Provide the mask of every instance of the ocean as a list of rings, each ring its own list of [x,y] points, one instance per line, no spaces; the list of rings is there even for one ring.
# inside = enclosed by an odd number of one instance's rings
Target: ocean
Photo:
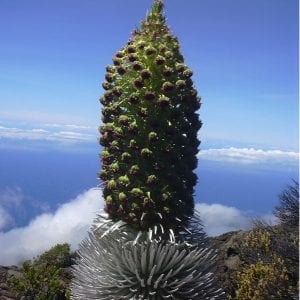
[[[96,186],[100,183],[96,176],[100,166],[98,153],[99,149],[81,152],[74,151],[42,150],[34,150],[0,149],[0,205],[12,216],[13,222],[5,230],[26,225],[34,217],[44,212],[53,212],[62,204],[74,198],[84,191]],[[196,172],[199,179],[195,191],[195,201],[211,204],[218,203],[228,206],[232,206],[254,215],[259,215],[271,213],[274,207],[278,202],[278,195],[287,185],[292,183],[292,179],[297,179],[298,171],[296,167],[291,169],[267,167],[266,168],[236,163],[219,163],[201,159]],[[13,197],[18,198],[16,202]]]

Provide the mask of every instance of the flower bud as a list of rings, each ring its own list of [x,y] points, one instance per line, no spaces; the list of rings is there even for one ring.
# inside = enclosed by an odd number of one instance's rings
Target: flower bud
[[[172,91],[174,89],[174,85],[170,82],[166,81],[168,82],[165,82],[162,86],[162,90],[166,92]]]
[[[133,69],[137,71],[142,70],[143,66],[140,62],[134,62],[132,65]]]
[[[155,93],[151,91],[146,91],[144,96],[145,100],[146,100],[150,101],[155,99]]]
[[[133,95],[133,94],[129,96],[128,99],[131,104],[135,104],[139,103],[139,99],[137,95]]]
[[[105,106],[109,105],[110,104],[110,100],[103,96],[101,96],[100,99],[100,103]]]
[[[168,106],[170,102],[170,98],[169,98],[165,96],[161,96],[161,98],[160,96],[157,102],[159,106],[164,106],[162,107],[167,106]]]
[[[127,196],[126,195],[124,192],[120,192],[118,196],[119,200],[122,201],[122,202],[127,200]]]
[[[130,161],[131,155],[130,153],[126,152],[124,152],[123,154],[122,152],[121,159],[123,162],[127,162]]]
[[[102,146],[106,147],[109,146],[110,137],[109,136],[107,132],[103,134],[100,138],[99,142]]]
[[[113,78],[111,74],[109,73],[108,72],[105,76],[106,81],[110,83],[114,82],[113,81]]]
[[[157,141],[158,139],[157,133],[155,132],[150,132],[148,136],[148,140],[151,142]]]
[[[114,57],[113,60],[114,65],[116,66],[120,66],[121,64],[121,60],[118,58]]]
[[[110,195],[105,198],[107,204],[108,203],[113,203],[113,197]]]
[[[110,144],[110,149],[114,151],[116,151],[120,150],[119,146],[119,142],[117,140],[113,140]]]
[[[124,54],[122,51],[118,51],[115,55],[115,57],[120,58],[121,58],[125,55]]]
[[[125,125],[124,126],[128,125],[130,121],[129,120],[128,116],[124,115],[120,115],[118,119],[118,123],[121,125]]]
[[[106,181],[108,178],[108,172],[106,170],[102,169],[99,175],[99,177],[102,181]]]
[[[166,47],[167,46],[163,45],[159,47],[159,53],[164,53],[166,51]]]
[[[117,127],[114,128],[113,136],[116,138],[120,138],[124,137],[124,133],[122,129],[123,128]]]
[[[176,64],[176,68],[177,72],[182,72],[187,68],[186,65],[179,63],[180,64]]]
[[[153,203],[148,197],[145,197],[143,200],[143,206],[144,208],[148,208],[148,209],[152,207]]]
[[[155,184],[157,181],[157,177],[155,175],[151,175],[147,177],[147,182],[146,180],[147,184]]]
[[[133,149],[137,149],[138,148],[136,140],[132,139],[131,139],[129,144],[129,148]]]
[[[138,127],[136,123],[131,123],[128,128],[128,132],[133,133],[131,134],[136,134],[138,131]]]
[[[99,127],[99,131],[102,135],[103,134],[106,132],[112,133],[114,129],[113,126],[113,124],[112,123],[108,123]]]
[[[167,67],[163,70],[163,74],[165,77],[169,77],[173,74],[173,70],[171,68]]]
[[[165,201],[169,200],[171,198],[171,194],[168,192],[166,192],[162,194],[162,200]]]
[[[145,54],[148,56],[150,56],[156,53],[156,49],[152,47],[147,47],[145,50]]]
[[[140,78],[138,78],[134,80],[134,83],[135,87],[139,89],[143,87],[144,85],[143,80]]]
[[[129,53],[135,53],[136,51],[135,47],[131,45],[127,47],[127,53],[131,54]]]
[[[186,82],[183,80],[179,80],[177,81],[176,82],[176,88],[180,90],[180,89],[184,89],[186,86]]]
[[[134,165],[130,168],[129,173],[132,175],[137,175],[140,171],[140,169],[138,165]]]
[[[118,172],[120,168],[119,169],[119,164],[116,162],[109,165],[109,170],[114,173],[117,173]]]
[[[169,59],[173,57],[173,53],[170,51],[166,51],[165,54],[164,54],[167,59]]]
[[[114,87],[112,90],[112,93],[116,96],[118,97],[121,96],[122,92],[122,90],[118,88]]]
[[[114,72],[114,68],[116,67],[109,65],[107,66],[106,67],[106,71],[110,73],[113,73]]]
[[[163,206],[163,211],[168,214],[170,213],[170,208],[165,206],[164,208]]]
[[[144,193],[143,192],[140,188],[134,188],[131,190],[131,194],[136,197],[142,197]]]
[[[112,91],[108,90],[110,91],[107,91],[104,93],[104,97],[109,100],[112,100],[113,96]]]
[[[160,56],[157,56],[156,60],[155,58],[155,62],[157,65],[161,65],[165,63],[165,58],[159,55]]]
[[[126,73],[126,69],[122,66],[118,66],[116,69],[118,73],[118,74],[122,75]]]
[[[142,69],[140,76],[141,74],[142,79],[149,79],[151,76],[152,75],[150,71],[146,69],[144,69],[143,71]]]
[[[106,81],[102,83],[102,86],[104,90],[108,90],[112,88],[112,84]]]
[[[139,42],[138,47],[138,49],[143,50],[144,49],[146,45],[145,42]]]
[[[149,115],[148,109],[146,108],[142,108],[144,107],[140,108],[139,112],[138,110],[138,115],[143,118],[150,116]]]
[[[116,180],[109,180],[107,184],[107,188],[110,190],[112,190],[116,189],[117,185],[115,181]]]
[[[150,149],[146,148],[143,148],[141,151],[141,155],[143,158],[147,158],[151,157],[153,153]]]
[[[118,182],[121,186],[125,186],[125,187],[129,185],[130,183],[130,181],[127,175],[123,176],[121,176],[118,178]]]
[[[188,69],[184,71],[183,74],[185,77],[190,78],[193,74],[192,70]]]
[[[137,60],[138,58],[139,57],[135,54],[133,53],[128,55],[128,60],[131,62],[133,62]]]

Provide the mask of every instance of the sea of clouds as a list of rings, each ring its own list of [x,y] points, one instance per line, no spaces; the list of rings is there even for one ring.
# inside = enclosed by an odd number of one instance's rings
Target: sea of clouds
[[[29,224],[23,227],[12,229],[8,231],[1,231],[5,227],[5,223],[11,221],[11,216],[6,212],[5,207],[0,206],[0,264],[3,265],[15,265],[25,260],[30,259],[40,254],[46,250],[59,243],[70,243],[73,250],[77,249],[79,243],[86,237],[93,220],[103,207],[104,203],[101,190],[97,188],[93,188],[86,191],[62,205],[54,213],[43,213],[34,218]],[[221,234],[225,232],[249,228],[251,224],[251,219],[247,213],[236,208],[218,204],[197,203],[196,208],[200,213],[203,222],[204,228],[208,235],[213,236]],[[15,197],[21,197],[17,193]]]

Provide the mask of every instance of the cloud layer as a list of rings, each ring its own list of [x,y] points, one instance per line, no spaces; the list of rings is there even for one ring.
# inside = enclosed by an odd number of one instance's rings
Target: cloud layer
[[[223,233],[237,230],[242,229],[248,229],[251,224],[251,220],[249,216],[244,212],[234,207],[231,207],[220,204],[214,204],[198,203],[195,207],[199,212],[201,219],[203,223],[205,232],[211,236],[215,236],[219,235]]]
[[[20,206],[23,200],[23,195],[21,189],[17,187],[11,188],[7,187],[5,188],[0,190],[0,230],[4,230],[6,226],[13,224],[13,219],[10,214],[9,212],[11,208],[15,208]]]
[[[97,126],[87,125],[83,119],[65,114],[57,114],[35,111],[28,111],[0,111],[0,145],[9,147],[15,143],[17,144],[21,142],[29,146],[30,148],[36,146],[40,148],[41,143],[47,144],[51,143],[57,146],[67,145],[71,143],[79,143],[83,144],[89,142],[96,142],[98,137]]]
[[[6,232],[0,232],[0,265],[6,265],[19,264],[20,262],[38,255],[47,250],[58,243],[70,243],[73,250],[76,249],[81,240],[87,236],[87,232],[96,214],[103,206],[104,202],[102,196],[101,190],[93,188],[79,195],[75,198],[64,204],[55,213],[43,213],[31,221],[27,226],[10,230]],[[204,228],[208,235],[215,236],[230,231],[250,228],[250,217],[244,212],[234,207],[230,207],[219,204],[215,204],[197,203],[196,208],[199,212],[203,222]],[[0,210],[0,215],[5,217],[5,209]]]
[[[247,164],[262,164],[260,163],[269,164],[283,164],[294,165],[299,163],[299,152],[276,150],[266,150],[250,148],[239,148],[232,147],[228,148],[209,149],[200,151],[198,155],[199,158],[213,161],[226,162],[231,162]]]
[[[59,147],[76,143],[82,145],[88,145],[92,142],[95,146],[99,135],[97,132],[97,125],[92,126],[84,122],[77,117],[64,114],[55,114],[36,111],[0,111],[0,147],[11,146],[11,143],[22,143],[27,144],[30,148],[41,147],[41,144],[52,144]],[[230,162],[244,164],[254,164],[285,165],[294,166],[299,163],[299,153],[294,151],[268,150],[249,148],[227,147],[229,148],[212,148],[200,151],[198,157],[201,159],[220,162]]]
[[[69,202],[64,204],[55,213],[45,213],[40,215],[33,220],[25,227],[13,229],[7,232],[0,233],[0,264],[7,265],[17,264],[26,259],[30,259],[48,249],[58,243],[70,243],[74,250],[80,241],[85,237],[94,217],[103,205],[103,200],[100,191],[96,189],[90,189]]]
[[[96,140],[96,136],[92,134],[68,130],[56,130],[58,131],[50,130],[46,130],[42,128],[22,129],[21,128],[9,127],[0,126],[0,138],[16,139],[18,140],[22,139],[31,140],[39,140],[65,142],[84,142]],[[65,125],[69,128],[78,129],[75,125]],[[53,127],[56,128],[58,127]]]
[[[9,213],[8,213],[6,209],[4,209],[1,205],[0,208],[0,230],[4,229],[7,225],[11,223],[13,220]]]

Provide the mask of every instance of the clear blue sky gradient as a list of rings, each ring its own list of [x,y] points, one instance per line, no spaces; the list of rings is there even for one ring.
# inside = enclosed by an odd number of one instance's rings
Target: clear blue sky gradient
[[[152,0],[0,0],[0,206],[9,213],[14,221],[7,226],[23,226],[38,215],[46,211],[55,211],[61,204],[74,198],[82,191],[98,184],[97,176],[100,166],[98,154],[101,150],[97,142],[101,108],[98,100],[103,91],[101,86],[105,72],[105,66],[111,63],[112,55],[127,42],[133,29],[138,26],[152,5]],[[193,80],[204,102],[199,112],[204,125],[200,132],[202,142],[197,173],[199,177],[195,195],[195,202],[216,203],[231,206],[251,214],[269,214],[278,202],[277,196],[298,174],[298,26],[298,0],[165,0],[167,21],[174,34],[178,36],[186,62],[194,71]],[[9,204],[2,196],[8,191],[21,191],[23,199],[20,206]],[[53,123],[70,125],[58,127]]]
[[[287,150],[298,150],[298,1],[294,0],[165,0],[167,20],[174,34],[178,36],[186,62],[193,70],[195,84],[203,100],[201,115],[204,125],[201,131],[201,138],[205,147],[212,147],[218,144],[222,146],[238,146],[242,145]],[[101,83],[104,77],[104,67],[111,62],[112,55],[129,39],[130,33],[145,15],[151,4],[151,0],[113,0],[109,1],[93,0],[53,0],[49,1],[33,0],[20,1],[14,0],[0,0],[0,106],[2,111],[37,111],[52,114],[65,114],[78,117],[78,122],[95,127],[100,123],[100,107],[98,99],[102,92]]]

